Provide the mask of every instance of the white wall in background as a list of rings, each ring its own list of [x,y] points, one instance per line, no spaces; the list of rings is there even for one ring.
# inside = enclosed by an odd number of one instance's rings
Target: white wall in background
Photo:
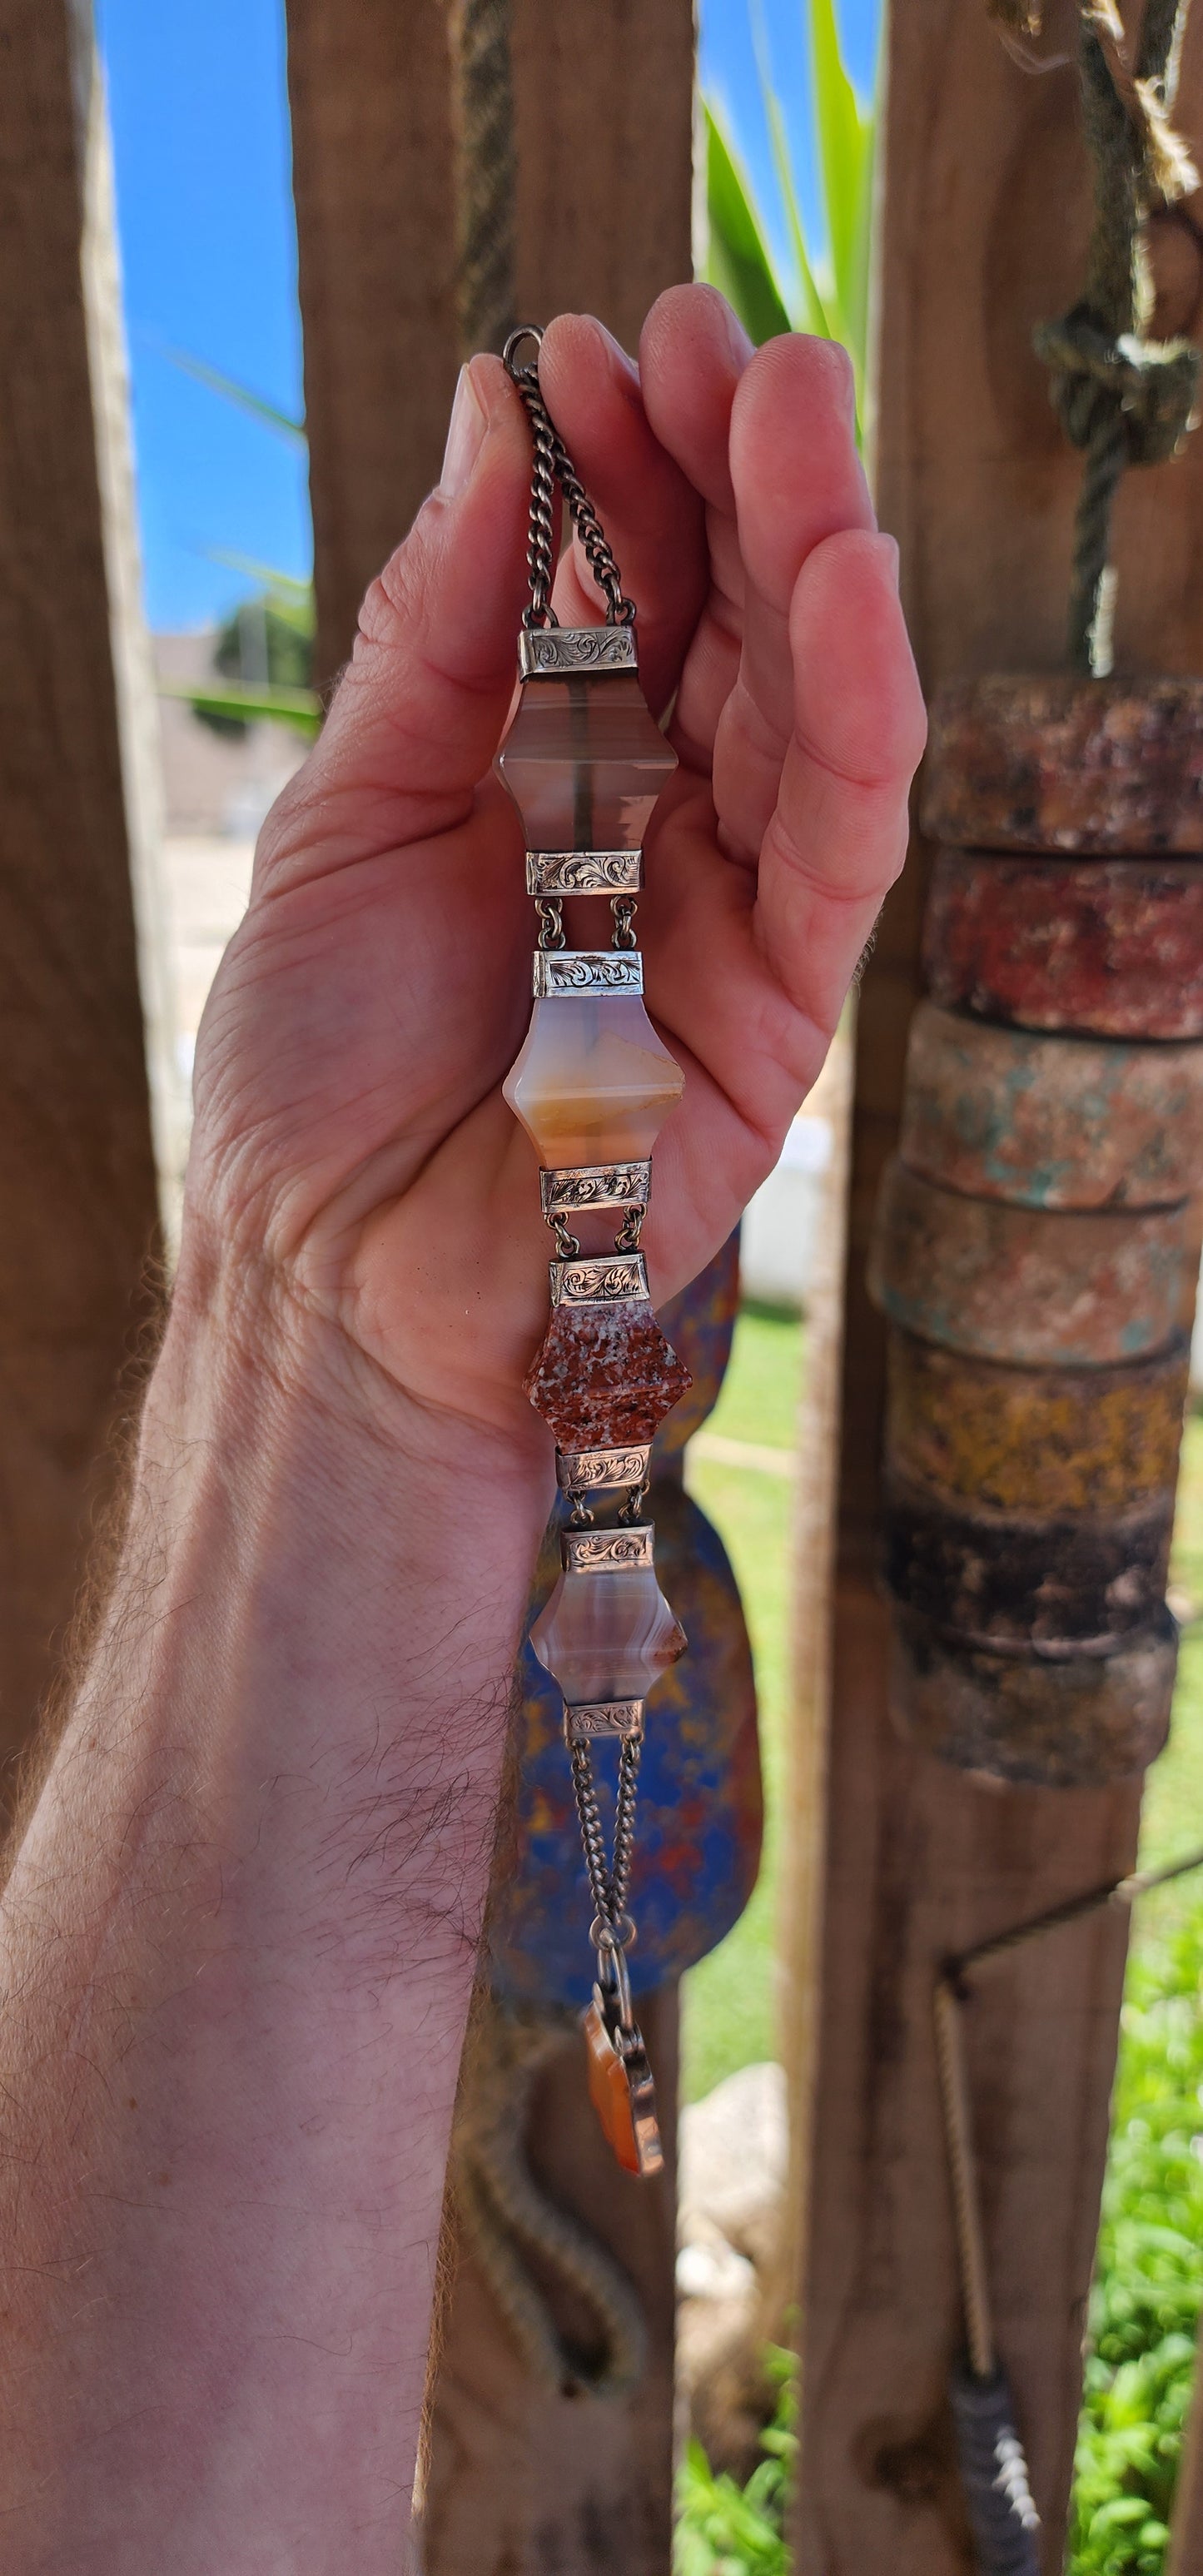
[[[777,1166],[754,1196],[744,1216],[741,1240],[741,1289],[746,1297],[796,1310],[804,1306],[811,1282],[821,1214],[823,1179],[834,1147],[831,1121],[804,1108],[792,1122]]]

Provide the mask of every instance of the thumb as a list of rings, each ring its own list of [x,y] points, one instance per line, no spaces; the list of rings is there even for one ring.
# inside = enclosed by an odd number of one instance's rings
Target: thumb
[[[460,371],[440,482],[364,600],[355,648],[318,743],[267,820],[257,861],[257,879],[278,888],[448,828],[466,818],[503,727],[515,679],[517,631],[525,595],[525,546],[531,470],[531,438],[520,399],[497,358],[479,355]]]

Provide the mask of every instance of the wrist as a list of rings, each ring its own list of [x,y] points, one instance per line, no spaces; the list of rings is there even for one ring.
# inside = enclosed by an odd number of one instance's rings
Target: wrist
[[[514,1534],[530,1522],[536,1548],[555,1494],[553,1452],[547,1432],[515,1385],[512,1419],[483,1418],[414,1395],[345,1325],[338,1296],[320,1302],[263,1251],[250,1259],[209,1243],[200,1224],[186,1227],[164,1340],[148,1394],[147,1415],[169,1421],[175,1431],[203,1426],[204,1436],[237,1449],[253,1424],[257,1437],[293,1439],[304,1422],[322,1436],[328,1472],[349,1476],[349,1500],[366,1509],[373,1460],[386,1469],[394,1510],[427,1521],[432,1513],[452,1542],[473,1513],[502,1509],[518,1518]]]
[[[221,1937],[302,1941],[338,1974],[355,1973],[361,1927],[380,1912],[443,1920],[430,1955],[461,1956],[473,1948],[483,1898],[512,1679],[535,1556],[551,1499],[550,1461],[485,1434],[476,1445],[455,1425],[450,1436],[330,1328],[276,1290],[220,1265],[203,1283],[185,1265],[145,1404],[122,1566],[72,1724],[90,1739],[103,1709],[114,1802],[163,1816],[162,1873],[173,1871],[172,1838],[188,1837],[201,1858],[197,1910],[221,1906]]]

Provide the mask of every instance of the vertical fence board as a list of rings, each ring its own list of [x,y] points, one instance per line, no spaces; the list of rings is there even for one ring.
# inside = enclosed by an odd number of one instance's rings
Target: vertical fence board
[[[459,357],[455,304],[456,225],[449,11],[441,0],[356,0],[353,10],[338,10],[326,0],[287,0],[288,60],[318,626],[319,679],[331,680],[351,652],[361,598],[406,529],[438,472]]]
[[[73,1605],[91,1513],[105,1490],[96,1468],[136,1324],[139,1279],[157,1219],[101,485],[89,340],[99,315],[85,300],[86,148],[98,112],[90,21],[66,0],[4,0],[0,6],[0,752],[0,1522],[5,1607],[0,1629],[0,1759],[8,1763],[28,1734]],[[104,204],[87,209],[94,252]]]
[[[906,877],[887,907],[860,1001],[853,1127],[840,1499],[815,2145],[803,2276],[803,2453],[795,2548],[804,2576],[952,2576],[971,2567],[943,2390],[959,2319],[931,2028],[931,1988],[939,1956],[1130,1865],[1139,1795],[998,1791],[914,1754],[891,1732],[887,1700],[889,1619],[875,1583],[875,1530],[883,1384],[883,1327],[864,1296],[864,1260],[878,1174],[895,1138],[907,1023],[919,989],[918,950],[928,854],[916,838]],[[1077,464],[1062,444],[1029,339],[1035,321],[1064,310],[1079,292],[1088,196],[1072,69],[1025,77],[979,4],[911,0],[894,9],[888,43],[876,466],[882,520],[901,539],[905,601],[927,691],[957,672],[1054,666],[1060,660]],[[1080,2379],[1080,2347],[1104,2155],[1124,1952],[1123,1924],[1101,1916],[983,1970],[969,2018],[970,2059],[999,2340],[1014,2386],[1044,2527],[1045,2576],[1060,2568]],[[1118,509],[1119,654],[1138,668],[1198,669],[1203,648],[1203,448],[1180,463],[1128,477]],[[1203,26],[1188,43],[1180,121],[1196,135],[1203,115]],[[1051,22],[1047,50],[1072,46],[1072,12]]]
[[[350,653],[361,597],[437,476],[457,364],[454,13],[442,0],[359,0],[351,19],[317,0],[287,0],[291,97],[321,676],[329,680]],[[630,346],[656,293],[690,275],[693,15],[687,0],[513,0],[513,71],[517,162],[515,313],[541,322],[560,309],[592,309]]]
[[[336,12],[323,0],[286,0],[321,676],[331,677],[350,652],[360,598],[437,476],[456,367],[456,12],[438,0],[358,0],[353,12]],[[622,2242],[652,2325],[653,2367],[632,2403],[604,2408],[604,2442],[589,2456],[583,2409],[531,2384],[469,2256],[462,2256],[435,2405],[425,2539],[427,2576],[541,2576],[553,2563],[563,2576],[611,2568],[628,2576],[658,2576],[667,2565],[671,2475],[673,2244],[670,2183],[650,2186],[641,2225],[628,2227],[631,2184],[602,2156],[578,2152],[584,2065],[574,2063],[550,2082],[540,2148],[559,2194],[605,2239]],[[688,0],[513,0],[513,69],[517,160],[515,310],[536,321],[559,309],[594,309],[630,346],[656,292],[690,274],[693,18]],[[656,2000],[659,2061],[675,2072],[676,1996]]]
[[[514,0],[514,96],[518,158],[516,204],[516,314],[541,323],[562,309],[594,311],[627,348],[634,350],[645,313],[664,287],[691,277],[694,22],[692,0],[531,0]]]

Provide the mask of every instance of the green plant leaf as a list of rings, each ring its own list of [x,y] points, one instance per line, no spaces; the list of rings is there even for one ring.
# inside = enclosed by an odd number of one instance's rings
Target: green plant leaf
[[[707,153],[707,199],[710,235],[707,268],[709,280],[726,295],[756,345],[791,330],[791,320],[780,292],[749,188],[722,133],[713,108],[704,105]]]
[[[293,576],[235,550],[220,548],[205,548],[209,560],[229,568],[250,579],[273,596],[273,601],[288,602],[313,614],[314,598],[312,581]]]
[[[158,695],[189,703],[197,713],[210,713],[248,721],[275,721],[289,726],[308,739],[315,739],[322,720],[322,703],[317,691],[268,683],[260,685],[215,679],[211,682],[193,683],[158,681]]]
[[[816,134],[834,286],[833,336],[840,336],[852,357],[860,391],[865,367],[874,126],[871,113],[863,108],[845,68],[833,0],[809,0],[809,31]]]
[[[752,0],[752,34],[761,97],[770,139],[776,178],[787,222],[801,290],[800,328],[816,336],[834,337],[830,316],[818,283],[807,242],[793,172],[781,101],[773,85],[767,29],[761,0]]]
[[[305,425],[253,390],[205,361],[152,335],[144,335],[172,365],[237,407],[243,409],[279,435],[304,448],[307,444]]]

